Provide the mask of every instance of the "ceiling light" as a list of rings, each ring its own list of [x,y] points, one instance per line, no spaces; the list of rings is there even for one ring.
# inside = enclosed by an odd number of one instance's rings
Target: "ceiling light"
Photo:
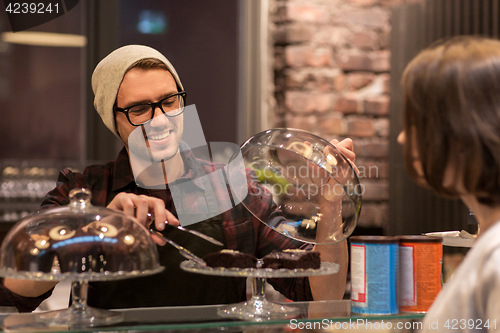
[[[87,43],[87,36],[72,34],[51,33],[47,32],[23,31],[25,32],[5,32],[1,34],[1,40],[8,43],[41,46],[66,47],[85,47]]]

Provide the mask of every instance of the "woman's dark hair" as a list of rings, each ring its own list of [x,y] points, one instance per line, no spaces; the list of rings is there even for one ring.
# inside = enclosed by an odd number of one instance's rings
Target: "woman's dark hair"
[[[490,206],[500,204],[500,41],[479,36],[461,36],[437,43],[422,51],[407,65],[402,77],[404,115],[403,126],[406,133],[406,143],[404,149],[405,162],[410,173],[415,180],[421,180],[413,165],[412,147],[416,147],[422,165],[424,181],[439,194],[447,196],[456,197],[460,195],[456,184],[462,184],[464,189],[475,196],[479,202]],[[445,171],[450,164],[455,169],[453,186],[445,183]]]

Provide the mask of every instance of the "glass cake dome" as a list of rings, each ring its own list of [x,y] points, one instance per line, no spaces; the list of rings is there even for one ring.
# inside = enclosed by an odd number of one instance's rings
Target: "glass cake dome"
[[[228,164],[228,180],[235,204],[240,202],[258,219],[278,232],[290,238],[316,244],[326,244],[339,242],[347,238],[354,230],[360,213],[363,187],[359,182],[354,166],[336,147],[327,141],[311,133],[302,130],[286,128],[268,130],[257,134],[247,140],[233,156]]]
[[[88,281],[101,281],[121,279],[157,273],[164,269],[159,264],[157,249],[148,230],[133,218],[119,212],[91,205],[90,191],[83,189],[74,189],[69,193],[70,205],[46,209],[28,216],[14,225],[5,237],[0,249],[0,276],[10,278],[49,281],[73,280],[72,293],[73,305],[63,312],[41,313],[39,320],[55,324],[72,324],[84,326],[92,326],[120,322],[122,318],[120,313],[91,308],[86,305],[86,293]]]

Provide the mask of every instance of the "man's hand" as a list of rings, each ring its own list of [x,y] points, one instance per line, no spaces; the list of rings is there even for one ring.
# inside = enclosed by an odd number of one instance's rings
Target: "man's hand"
[[[353,176],[353,172],[357,174],[358,170],[354,163],[356,156],[353,150],[353,142],[349,137],[340,142],[337,140],[333,140],[329,142],[337,148],[337,151],[330,147],[326,147],[323,152],[326,157],[327,162],[325,165],[326,170],[311,163],[309,163],[310,173],[312,175],[311,180],[316,185],[321,187],[322,196],[329,201],[333,201],[340,200],[344,195],[344,188]],[[339,152],[346,158],[348,162],[337,153]],[[332,175],[331,177],[328,172]]]
[[[169,211],[165,208],[165,204],[162,199],[141,195],[137,195],[129,193],[120,193],[108,204],[107,208],[125,213],[126,215],[134,217],[148,229],[152,221],[150,217],[151,215],[155,216],[155,226],[157,230],[164,230],[166,223],[171,224],[173,226],[179,226],[179,220]],[[153,235],[154,242],[160,245],[164,245],[166,242]]]
[[[348,138],[347,138],[343,140],[339,142],[339,141],[335,139],[330,142],[333,145],[350,161],[354,168],[355,158],[356,156],[353,149],[353,143],[352,139]],[[356,172],[358,172],[357,168],[356,167]]]

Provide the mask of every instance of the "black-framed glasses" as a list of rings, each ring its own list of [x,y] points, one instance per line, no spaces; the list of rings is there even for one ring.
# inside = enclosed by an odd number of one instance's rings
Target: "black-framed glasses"
[[[176,117],[183,113],[185,106],[187,92],[183,91],[166,97],[155,103],[149,103],[139,104],[126,108],[113,107],[115,111],[124,113],[132,126],[140,126],[149,123],[154,117],[154,111],[157,107],[168,117]]]

